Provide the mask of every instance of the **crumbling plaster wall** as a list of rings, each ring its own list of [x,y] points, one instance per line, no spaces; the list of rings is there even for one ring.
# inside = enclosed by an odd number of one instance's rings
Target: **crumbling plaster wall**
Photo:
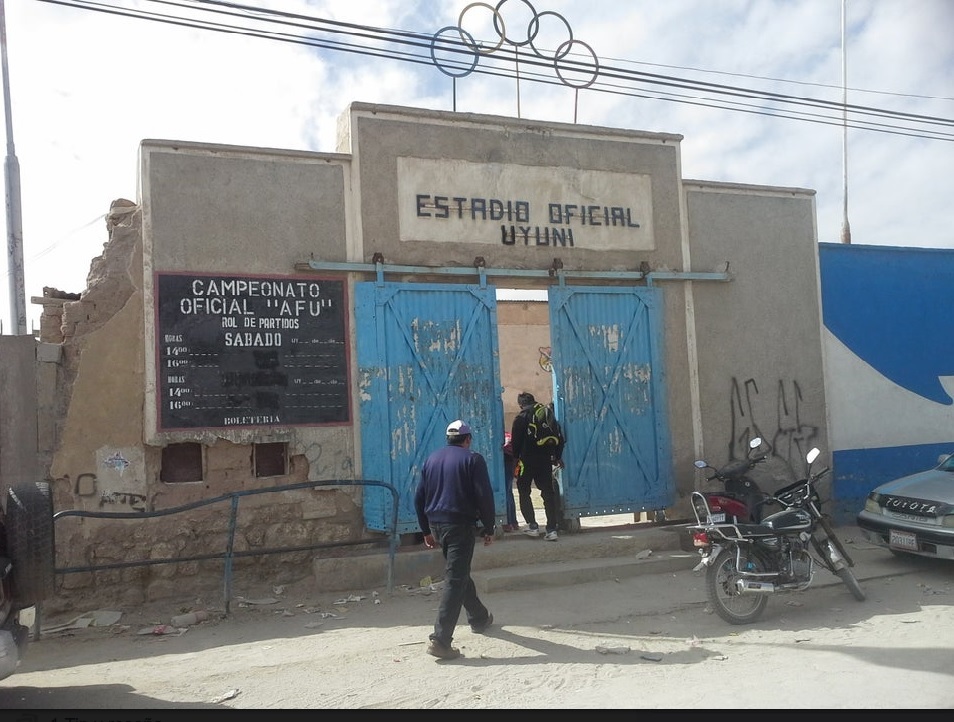
[[[92,261],[87,287],[78,300],[46,299],[45,314],[55,317],[61,309],[60,323],[49,321],[40,348],[58,348],[55,377],[43,377],[56,385],[55,404],[45,411],[55,430],[46,439],[49,478],[53,479],[54,511],[71,510],[117,512],[156,511],[253,488],[305,482],[313,471],[303,449],[291,454],[286,476],[255,479],[251,472],[252,444],[204,437],[206,478],[197,483],[169,484],[159,481],[162,446],[144,443],[143,241],[141,208],[123,198],[113,203],[107,216],[108,239],[102,255]],[[192,557],[225,553],[231,509],[228,500],[179,514],[139,519],[101,519],[69,515],[56,521],[56,568],[105,567],[136,561]],[[356,489],[305,489],[279,494],[262,494],[242,499],[236,519],[235,553],[361,539],[364,528]],[[221,596],[224,562],[216,560],[147,565],[58,575],[57,595],[44,605],[52,613],[98,604],[131,604],[180,595],[184,585],[215,600]],[[309,576],[314,551],[252,557],[235,560],[236,574],[247,583],[283,583]],[[320,459],[320,448],[311,455]]]

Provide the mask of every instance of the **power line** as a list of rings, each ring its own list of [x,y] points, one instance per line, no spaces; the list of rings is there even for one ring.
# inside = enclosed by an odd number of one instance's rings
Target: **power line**
[[[411,32],[330,20],[317,17],[216,0],[147,0],[153,4],[191,13],[187,15],[125,7],[118,3],[99,0],[40,0],[52,4],[195,29],[246,36],[423,65],[435,65],[438,52],[443,67],[455,73],[483,75],[574,88],[561,79],[570,73],[595,77],[586,90],[637,98],[665,101],[736,112],[934,140],[954,141],[954,119],[896,111],[876,107],[694,80],[674,75],[633,70],[617,65],[608,66],[568,53],[556,60],[543,59],[540,55],[514,47],[511,54],[481,54],[479,63],[474,64],[474,49],[463,40],[453,40],[430,33]]]

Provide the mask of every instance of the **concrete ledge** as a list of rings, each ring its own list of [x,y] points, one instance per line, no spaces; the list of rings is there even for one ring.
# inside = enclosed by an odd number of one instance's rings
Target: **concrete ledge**
[[[475,571],[472,575],[480,593],[489,593],[554,587],[601,581],[609,581],[645,574],[668,572],[692,568],[698,563],[699,555],[685,552],[667,552],[658,555],[654,554],[644,558],[624,557],[586,559],[539,564],[514,568]]]
[[[555,579],[562,584],[572,584],[582,580],[582,570],[569,574],[561,568],[557,571],[537,571],[553,564],[564,565],[574,561],[581,562],[580,569],[590,565],[595,575],[603,568],[604,577],[615,575],[604,571],[610,563],[619,567],[616,577],[639,573],[626,568],[638,561],[637,555],[649,553],[650,568],[667,571],[657,564],[661,552],[679,550],[679,538],[675,527],[645,527],[634,524],[619,528],[609,527],[569,534],[562,534],[558,542],[550,542],[518,533],[502,535],[488,548],[478,542],[472,565],[475,581],[479,573],[495,570],[528,580],[523,589],[538,586],[552,586]],[[312,563],[317,588],[322,591],[349,591],[387,586],[388,555],[385,551],[371,554],[317,559]],[[399,548],[395,558],[393,585],[418,586],[423,578],[430,577],[436,581],[443,579],[444,561],[439,550],[429,550],[416,546]],[[487,582],[500,585],[506,582]]]

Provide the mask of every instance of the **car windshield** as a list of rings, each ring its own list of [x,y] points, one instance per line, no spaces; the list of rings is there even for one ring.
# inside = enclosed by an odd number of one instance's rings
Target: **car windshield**
[[[947,458],[943,459],[937,468],[944,471],[950,471],[954,472],[954,454],[952,454],[947,456]]]

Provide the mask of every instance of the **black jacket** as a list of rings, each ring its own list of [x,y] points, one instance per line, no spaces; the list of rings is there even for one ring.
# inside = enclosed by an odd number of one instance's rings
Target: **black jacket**
[[[564,443],[562,439],[558,445],[552,446],[538,446],[528,437],[527,430],[534,405],[530,405],[522,408],[520,412],[515,416],[511,430],[511,439],[514,456],[517,460],[521,460],[530,463],[534,461],[548,460],[552,462],[559,462],[562,458]]]

